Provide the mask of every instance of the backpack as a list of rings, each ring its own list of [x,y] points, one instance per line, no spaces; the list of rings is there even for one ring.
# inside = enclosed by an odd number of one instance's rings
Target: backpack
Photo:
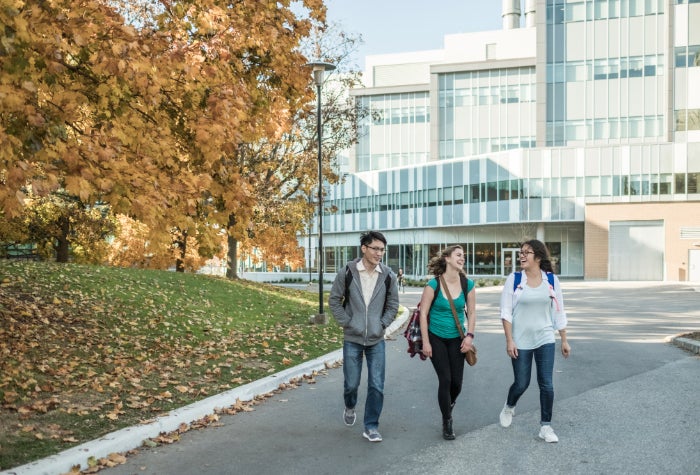
[[[515,291],[520,284],[522,279],[522,271],[518,271],[514,273],[514,277],[513,292],[515,292]],[[554,287],[554,274],[551,272],[546,272],[547,279],[549,283],[551,289],[555,288]]]
[[[422,352],[423,343],[422,336],[420,329],[420,301],[410,316],[406,330],[404,332],[404,336],[408,342],[408,349],[407,351],[413,358],[417,353],[422,361],[428,359]],[[462,291],[466,297],[468,293],[468,280],[466,276],[460,273],[460,278],[462,287]],[[434,303],[440,289],[440,279],[437,279],[437,285],[431,305]]]
[[[354,277],[348,265],[346,265],[345,272],[345,290],[343,304],[344,309],[346,307],[349,297],[350,290],[350,286]],[[390,290],[391,282],[391,273],[388,271],[385,279],[386,293],[388,295]],[[385,300],[385,308],[386,306],[386,298]]]

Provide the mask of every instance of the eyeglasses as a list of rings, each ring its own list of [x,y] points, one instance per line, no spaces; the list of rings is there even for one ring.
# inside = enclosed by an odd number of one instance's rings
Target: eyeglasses
[[[524,255],[526,257],[531,254],[533,255],[536,253],[533,251],[520,251],[520,255]]]
[[[365,247],[379,253],[383,253],[385,252],[385,248],[381,248],[367,245]]]

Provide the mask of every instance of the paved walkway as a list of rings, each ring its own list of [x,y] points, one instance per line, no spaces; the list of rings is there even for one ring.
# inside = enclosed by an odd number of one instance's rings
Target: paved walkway
[[[420,471],[435,473],[604,473],[700,473],[700,407],[697,396],[700,391],[700,360],[694,353],[667,342],[671,336],[700,328],[700,293],[688,285],[650,283],[564,282],[564,294],[570,321],[571,356],[567,361],[558,356],[555,365],[556,398],[553,425],[561,442],[548,445],[537,438],[539,412],[537,387],[535,381],[519,403],[512,427],[503,430],[496,422],[512,375],[505,352],[497,310],[499,289],[477,288],[477,338],[480,360],[476,367],[466,369],[465,386],[454,413],[457,441],[447,442],[441,439],[439,411],[435,400],[436,380],[430,362],[408,357],[403,336],[387,341],[387,374],[385,406],[379,426],[385,441],[373,445],[361,437],[364,394],[361,390],[357,425],[348,429],[342,423],[342,369],[324,370],[326,363],[340,359],[340,352],[195,404],[158,421],[155,425],[129,428],[46,459],[1,473],[52,474],[66,472],[75,464],[85,465],[88,455],[101,456],[138,447],[143,439],[206,415],[235,401],[271,391],[282,381],[319,369],[324,375],[311,384],[277,394],[248,413],[222,417],[220,426],[186,433],[177,444],[141,450],[125,464],[102,472],[108,475],[131,474],[243,474],[402,473]],[[401,296],[403,305],[415,305],[421,289],[409,289]],[[687,347],[697,352],[696,342],[686,341]]]

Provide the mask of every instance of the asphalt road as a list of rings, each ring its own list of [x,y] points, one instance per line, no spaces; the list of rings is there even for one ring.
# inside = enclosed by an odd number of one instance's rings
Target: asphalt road
[[[518,404],[512,427],[503,430],[497,422],[512,376],[498,315],[499,288],[477,288],[476,342],[480,358],[476,367],[466,367],[464,387],[453,414],[457,440],[448,443],[441,438],[441,418],[436,399],[437,381],[430,362],[408,357],[402,334],[387,342],[387,372],[384,410],[379,423],[384,442],[373,444],[361,437],[365,382],[361,386],[357,425],[347,428],[342,422],[342,368],[332,369],[312,383],[274,395],[250,412],[221,418],[221,426],[186,433],[177,444],[146,449],[128,459],[126,464],[101,472],[107,475],[140,474],[282,474],[459,473],[700,473],[700,407],[697,396],[700,386],[700,358],[664,341],[668,337],[691,330],[700,330],[700,292],[688,285],[656,283],[567,282],[563,284],[572,355],[565,361],[558,352],[555,364],[555,404],[552,424],[561,442],[548,445],[537,438],[539,411],[538,392],[534,375],[531,386]],[[414,307],[422,289],[408,289],[401,296],[401,304]]]

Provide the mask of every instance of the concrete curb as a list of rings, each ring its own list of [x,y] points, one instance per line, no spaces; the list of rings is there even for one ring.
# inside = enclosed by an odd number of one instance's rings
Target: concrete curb
[[[679,347],[691,352],[695,354],[700,354],[700,341],[699,341],[684,337],[685,333],[668,338],[667,340]]]
[[[408,319],[410,312],[409,308],[403,307],[399,307],[404,309],[386,329],[385,334],[385,339],[393,339],[396,333],[404,324]]]
[[[161,433],[173,431],[183,423],[187,424],[214,413],[217,409],[232,406],[237,400],[249,401],[260,395],[266,394],[278,388],[280,384],[342,362],[342,348],[315,359],[264,378],[172,411],[148,424],[133,426],[122,429],[48,457],[1,472],[0,475],[52,475],[69,472],[73,466],[79,466],[83,469],[87,468],[88,457],[102,458],[114,453],[124,452],[139,447],[145,439],[156,437]],[[410,313],[408,308],[402,306],[403,310],[386,330],[385,339],[391,339],[407,320]]]
[[[237,400],[249,401],[260,395],[266,394],[278,388],[280,384],[316,371],[325,369],[342,361],[342,348],[315,359],[264,378],[172,411],[148,424],[129,427],[110,433],[98,439],[93,440],[48,457],[1,472],[0,475],[52,475],[69,472],[74,465],[86,470],[88,457],[102,458],[112,453],[124,452],[139,447],[145,439],[155,437],[161,433],[176,430],[181,423],[187,424],[214,413],[217,408],[224,408],[233,405]]]

